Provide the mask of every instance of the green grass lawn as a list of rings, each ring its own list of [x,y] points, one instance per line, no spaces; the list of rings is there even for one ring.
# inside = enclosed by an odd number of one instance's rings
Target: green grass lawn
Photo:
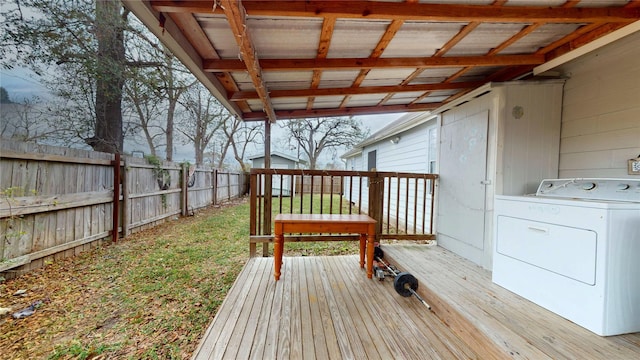
[[[0,283],[0,307],[9,307],[16,312],[38,300],[44,301],[33,316],[16,320],[7,315],[0,317],[0,358],[17,359],[87,359],[96,357],[134,359],[185,359],[190,357],[238,274],[248,259],[249,203],[245,199],[237,204],[199,211],[193,216],[166,223],[151,229],[134,234],[116,244],[110,244],[52,264],[18,278]],[[327,242],[323,243],[292,243],[286,245],[286,256],[358,253],[357,242]],[[27,290],[25,297],[12,295],[19,289]]]

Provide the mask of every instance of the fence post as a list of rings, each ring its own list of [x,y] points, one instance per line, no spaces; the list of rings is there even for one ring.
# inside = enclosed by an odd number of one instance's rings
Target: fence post
[[[112,228],[112,240],[115,244],[118,241],[119,231],[120,191],[120,187],[121,181],[120,177],[121,173],[120,168],[120,154],[115,152],[113,163],[113,182],[114,186],[113,195]]]
[[[384,178],[379,176],[378,172],[373,172],[373,176],[369,176],[369,191],[368,195],[369,199],[368,203],[368,215],[377,221],[376,226],[376,241],[379,241],[379,236],[382,232],[383,218],[383,210]]]
[[[122,221],[121,219],[122,227],[122,237],[125,238],[129,235],[129,211],[130,203],[129,194],[130,190],[129,183],[130,178],[129,175],[129,160],[126,156],[124,159],[124,168],[122,172],[122,192],[123,196],[122,207]]]
[[[186,163],[182,163],[181,166],[181,211],[183,217],[188,215],[187,209],[188,205],[188,168]]]
[[[213,192],[212,201],[212,205],[216,205],[217,203],[217,194],[218,190],[217,177],[217,169],[213,168],[212,171],[212,184]]]

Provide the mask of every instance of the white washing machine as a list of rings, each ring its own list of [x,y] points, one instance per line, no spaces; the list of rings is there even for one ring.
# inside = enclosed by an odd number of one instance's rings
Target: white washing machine
[[[607,336],[640,331],[640,179],[553,179],[542,181],[535,196],[495,196],[495,222],[493,262],[493,282],[541,306],[570,320],[599,335]]]

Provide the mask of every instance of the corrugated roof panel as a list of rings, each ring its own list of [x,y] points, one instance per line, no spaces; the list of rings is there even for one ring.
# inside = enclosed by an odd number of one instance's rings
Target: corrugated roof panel
[[[387,86],[398,85],[405,79],[415,71],[415,69],[372,69],[367,75],[364,81],[362,82],[362,86]]]
[[[491,49],[496,47],[520,31],[526,24],[512,24],[485,23],[481,24],[451,49],[445,56],[478,56],[487,54]]]
[[[328,96],[316,97],[314,103],[314,108],[337,108],[343,100],[344,96],[340,95],[341,96]]]
[[[421,104],[432,103],[436,103],[443,102],[449,98],[449,96],[428,96],[416,102],[416,103]]]
[[[209,15],[197,15],[196,19],[200,24],[204,32],[213,45],[220,57],[224,59],[231,58],[238,58],[239,52],[237,43],[225,17]]]
[[[365,58],[369,57],[384,33],[390,21],[381,20],[379,21],[343,19],[336,20],[330,48],[328,54],[328,58]]]
[[[299,109],[302,105],[302,107],[306,106],[306,98],[295,98],[288,97],[284,98],[276,98],[271,100],[275,108],[279,110],[290,110]]]
[[[252,112],[253,111],[263,111],[263,106],[262,102],[258,99],[254,100],[248,100],[247,102]]]
[[[425,93],[425,91],[413,91],[411,92],[402,92],[396,93],[384,104],[386,105],[403,103],[405,104],[410,102],[414,100]]]
[[[437,68],[425,69],[419,76],[412,80],[410,84],[424,84],[437,83],[442,81],[451,76],[463,68],[461,67],[456,67],[454,68]]]
[[[302,81],[308,83],[307,88],[311,83],[311,79],[313,76],[313,71],[309,70],[310,71],[263,71],[262,76],[265,82],[272,83],[284,82],[293,81]]]
[[[232,73],[231,74],[233,79],[236,83],[241,91],[250,91],[255,90],[251,77],[245,72],[234,72]]]
[[[374,106],[378,104],[382,100],[386,94],[367,94],[365,95],[353,95],[347,105],[348,107],[365,106]]]
[[[532,53],[536,51],[540,48],[552,43],[555,41],[560,39],[577,29],[582,24],[546,24],[535,30],[530,34],[519,40],[501,52],[499,54],[511,54]]]
[[[318,88],[329,88],[348,87],[352,86],[353,82],[359,74],[359,70],[340,70],[336,71],[323,71],[321,75],[321,80]]]
[[[431,56],[448,41],[460,31],[467,23],[429,23],[410,21],[406,21],[389,44],[381,57],[420,57]]]
[[[544,7],[559,6],[565,3],[567,0],[509,0],[504,6],[542,6]]]
[[[299,19],[279,19],[260,17],[247,18],[247,24],[251,31],[252,40],[259,57],[263,59],[306,58],[313,58],[317,55],[318,43],[322,25],[322,19],[311,18]]]

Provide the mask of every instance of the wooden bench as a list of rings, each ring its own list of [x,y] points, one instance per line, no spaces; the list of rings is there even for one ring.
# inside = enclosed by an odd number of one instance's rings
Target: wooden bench
[[[367,215],[353,214],[278,214],[275,218],[274,264],[274,274],[276,282],[280,278],[284,243],[284,234],[299,233],[342,233],[359,234],[360,248],[360,267],[364,268],[366,251],[367,277],[371,280],[373,273],[373,263],[376,221]]]

